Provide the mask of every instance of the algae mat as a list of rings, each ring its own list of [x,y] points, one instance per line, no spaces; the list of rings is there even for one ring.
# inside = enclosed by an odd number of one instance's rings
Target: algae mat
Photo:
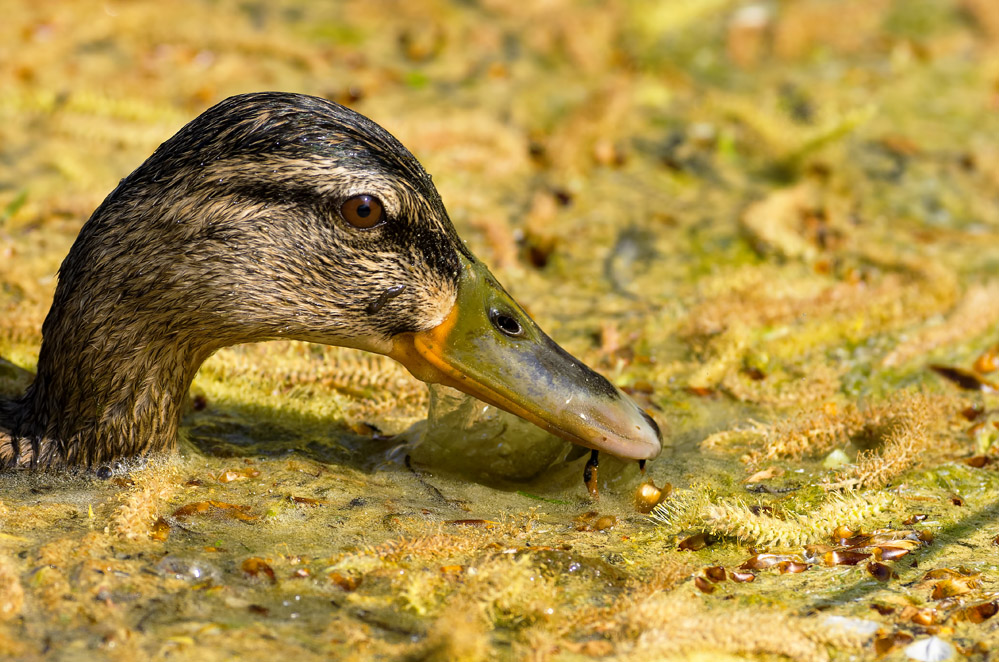
[[[504,2],[220,2],[11,2],[0,25],[0,352],[0,387],[13,394],[28,382],[59,265],[81,224],[114,185],[186,121],[229,94],[267,89],[307,92],[347,103],[395,133],[428,167],[463,238],[555,338],[632,394],[667,428],[670,446],[642,478],[634,465],[604,461],[600,501],[591,501],[581,483],[582,462],[555,446],[522,462],[526,448],[551,441],[439,392],[429,428],[427,391],[394,363],[344,350],[289,343],[234,347],[211,358],[195,380],[180,453],[121,468],[109,482],[81,475],[0,476],[0,655],[13,659],[540,659],[985,659],[996,642],[999,476],[996,472],[999,292],[999,12],[989,0],[814,0],[752,4],[722,0],[613,3],[548,1],[521,8]],[[643,510],[661,501],[650,517],[637,511],[632,497],[644,479]]]

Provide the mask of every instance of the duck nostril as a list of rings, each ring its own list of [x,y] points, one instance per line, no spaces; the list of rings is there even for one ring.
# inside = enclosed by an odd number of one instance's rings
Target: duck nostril
[[[490,319],[495,328],[505,335],[512,337],[519,337],[523,335],[523,329],[519,322],[514,318],[493,309],[490,313]]]

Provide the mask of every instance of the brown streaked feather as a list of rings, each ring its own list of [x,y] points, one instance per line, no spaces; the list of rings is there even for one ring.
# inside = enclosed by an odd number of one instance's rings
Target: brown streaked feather
[[[474,261],[456,234],[428,174],[396,139],[365,117],[329,101],[295,94],[261,93],[229,98],[190,122],[117,186],[88,220],[61,268],[53,305],[45,321],[37,378],[19,400],[0,402],[0,465],[40,467],[70,464],[90,466],[173,446],[187,390],[200,364],[217,349],[231,344],[286,338],[378,349],[395,333],[430,329],[443,319],[455,300],[459,252]],[[379,196],[389,220],[367,231],[349,227],[338,214],[344,199],[361,192]]]

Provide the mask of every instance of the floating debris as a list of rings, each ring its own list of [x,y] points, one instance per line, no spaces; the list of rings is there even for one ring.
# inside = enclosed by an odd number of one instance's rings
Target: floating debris
[[[657,487],[653,481],[649,480],[640,484],[636,490],[635,495],[635,507],[638,512],[645,514],[652,512],[655,507],[668,497],[672,489],[670,483],[665,483],[662,488]]]
[[[230,519],[250,523],[257,521],[257,517],[249,513],[249,507],[220,501],[210,500],[187,504],[175,510],[173,516],[180,519],[197,516],[215,517],[223,519]]]
[[[265,578],[272,584],[277,582],[275,572],[269,563],[260,557],[251,557],[244,560],[240,566],[242,571],[246,576],[254,578]]]
[[[171,528],[168,522],[162,517],[158,517],[151,530],[149,535],[150,539],[159,542],[166,541],[169,535]]]
[[[985,379],[974,372],[969,371],[956,367],[934,364],[930,366],[933,371],[952,382],[964,390],[975,391],[979,391],[985,393],[999,393],[999,386]]]
[[[925,639],[921,639],[913,642],[904,649],[904,652],[907,657],[918,662],[944,662],[954,657],[957,651],[950,643],[936,636],[932,636]]]

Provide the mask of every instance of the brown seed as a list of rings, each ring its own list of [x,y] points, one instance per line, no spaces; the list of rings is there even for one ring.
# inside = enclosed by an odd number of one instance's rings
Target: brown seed
[[[267,578],[270,583],[276,583],[276,577],[273,569],[264,559],[257,557],[252,557],[243,561],[241,568],[245,575],[257,578],[262,576]]]
[[[870,540],[867,546],[873,547],[878,546],[899,547],[907,549],[912,549],[920,545],[915,532],[910,530],[884,530],[870,535]]]
[[[883,546],[874,548],[875,558],[881,561],[893,561],[904,556],[909,553],[910,550],[902,548],[896,547]]]
[[[905,520],[904,519],[903,524],[907,525],[911,525],[925,520],[929,516],[919,513],[921,514],[914,514]]]
[[[783,475],[784,470],[776,466],[772,466],[768,468],[758,471],[744,480],[743,482],[751,484],[768,480]]]
[[[259,470],[251,468],[246,468],[239,470],[228,470],[224,472],[218,477],[218,481],[222,483],[226,483],[259,476],[261,472]]]
[[[897,632],[891,634],[879,637],[875,641],[874,647],[876,653],[879,657],[885,655],[897,647],[905,646],[912,642],[914,637],[906,632]]]
[[[341,589],[347,592],[352,592],[356,590],[361,583],[361,579],[343,575],[335,571],[329,574],[329,579]]]
[[[864,547],[870,544],[873,538],[873,535],[859,534],[847,539],[841,540],[842,545],[852,548]]]
[[[192,408],[196,411],[200,411],[204,410],[207,406],[207,397],[201,394],[197,394],[192,399]]]
[[[977,405],[973,405],[965,408],[961,410],[961,414],[968,422],[973,421],[979,417],[985,410],[981,407]]]
[[[255,604],[248,605],[248,611],[254,614],[265,616],[269,615],[270,611],[267,607]]]
[[[885,582],[892,578],[894,574],[890,566],[877,562],[869,562],[866,567],[868,572],[877,580],[881,582]]]
[[[594,531],[601,531],[609,529],[615,526],[617,522],[616,516],[610,515],[606,515],[599,518],[594,522],[593,527]]]
[[[715,586],[705,578],[700,576],[696,576],[694,580],[695,586],[702,592],[709,594],[715,592]]]
[[[957,495],[951,495],[950,498],[951,503],[956,506],[964,506],[965,502],[961,496]]]
[[[688,537],[679,543],[678,549],[682,551],[698,551],[709,545],[709,539],[707,534],[702,532]]]
[[[978,455],[963,459],[965,464],[974,468],[982,468],[990,464],[991,458],[985,455]]]
[[[935,584],[931,595],[931,599],[938,600],[964,594],[970,592],[979,586],[980,582],[976,577],[960,577],[962,578],[946,579]]]
[[[816,561],[825,554],[836,549],[834,546],[822,544],[805,545],[806,559],[812,561]]]
[[[668,495],[671,488],[668,483],[661,489],[656,486],[653,482],[649,481],[639,485],[635,495],[635,507],[638,512],[645,514],[650,512]]]
[[[712,566],[704,569],[704,573],[707,578],[713,582],[717,583],[726,580],[726,572],[724,568],[720,566]]]
[[[780,574],[797,574],[805,571],[809,568],[808,564],[796,561],[782,561],[776,565]]]
[[[929,367],[938,374],[954,383],[959,387],[965,390],[980,391],[987,393],[995,393],[999,392],[999,386],[994,384],[972,372],[959,368],[934,364]]]
[[[170,525],[163,517],[159,517],[154,524],[149,535],[150,539],[155,541],[162,542],[168,539],[170,531]]]
[[[872,554],[851,551],[847,550],[837,550],[823,554],[823,561],[825,565],[830,566],[848,565],[853,566],[869,558]]]
[[[835,540],[839,540],[848,539],[853,537],[857,534],[847,527],[842,525],[837,527],[834,531],[833,536]]]
[[[350,430],[361,436],[372,437],[376,436],[380,434],[380,430],[377,426],[363,422],[355,422],[350,424]],[[377,300],[368,306],[372,306],[377,304],[378,299]],[[391,295],[385,299],[387,300],[391,297]],[[380,294],[379,299],[382,299]],[[384,300],[381,304],[384,305]],[[392,290],[394,293],[396,290]]]
[[[732,581],[738,583],[746,583],[755,581],[756,575],[751,572],[746,572],[730,571],[729,575]]]
[[[992,546],[999,546],[999,535],[994,536],[991,541]]]
[[[926,572],[923,577],[923,581],[939,579],[950,579],[959,578],[967,576],[962,572],[948,568],[936,568]]]
[[[938,620],[936,610],[928,608],[917,609],[912,613],[907,618],[914,623],[924,626],[930,626],[936,624]]]
[[[992,601],[977,604],[966,608],[964,612],[966,618],[973,623],[980,623],[996,615],[999,611],[999,603]]]
[[[743,570],[757,570],[769,568],[783,561],[792,560],[788,555],[779,555],[766,553],[762,553],[753,556],[738,567]]]
[[[981,354],[976,360],[972,368],[977,372],[983,374],[987,374],[999,370],[999,345],[994,345]]]
[[[611,525],[616,524],[616,519],[612,516],[601,516],[598,511],[587,511],[573,519],[576,524],[575,529],[578,531],[590,532],[602,530],[602,528],[598,528],[598,524],[604,528],[611,528],[608,525],[608,518],[613,518]]]

